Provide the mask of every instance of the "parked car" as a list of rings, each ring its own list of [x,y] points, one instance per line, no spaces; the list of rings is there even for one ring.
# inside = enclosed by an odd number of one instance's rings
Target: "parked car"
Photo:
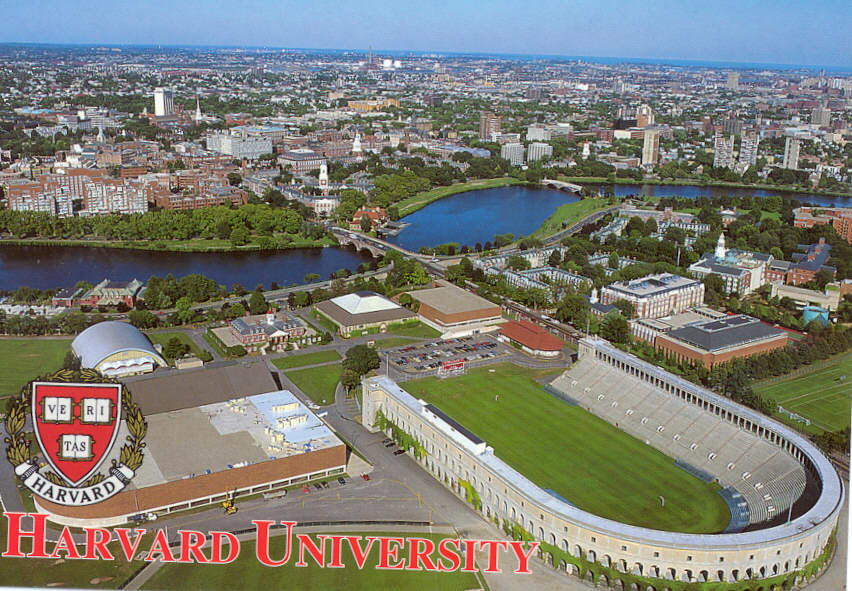
[[[346,484],[346,480],[342,477],[338,477],[337,481],[341,486]]]
[[[405,453],[405,450],[399,449],[395,451],[394,450],[394,455],[400,455]]]

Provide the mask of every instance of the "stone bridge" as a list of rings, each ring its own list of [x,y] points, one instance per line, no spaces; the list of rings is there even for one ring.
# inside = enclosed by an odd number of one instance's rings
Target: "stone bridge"
[[[541,182],[542,185],[549,188],[566,191],[574,193],[579,193],[582,191],[583,187],[579,185],[553,179],[544,178]]]

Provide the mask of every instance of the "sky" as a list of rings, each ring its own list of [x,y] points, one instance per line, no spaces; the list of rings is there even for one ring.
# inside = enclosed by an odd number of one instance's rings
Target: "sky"
[[[79,2],[48,0],[0,0],[0,12],[6,24],[0,31],[0,42],[115,44],[224,45],[343,49],[408,50],[447,52],[509,53],[767,63],[852,67],[852,3],[848,0],[350,0],[86,0]]]

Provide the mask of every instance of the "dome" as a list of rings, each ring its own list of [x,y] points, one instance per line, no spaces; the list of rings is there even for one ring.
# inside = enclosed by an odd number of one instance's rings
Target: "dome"
[[[155,365],[166,366],[166,362],[143,333],[129,323],[116,321],[104,321],[91,326],[78,335],[72,343],[72,350],[80,358],[82,367],[96,369],[107,375],[128,375],[153,370]]]

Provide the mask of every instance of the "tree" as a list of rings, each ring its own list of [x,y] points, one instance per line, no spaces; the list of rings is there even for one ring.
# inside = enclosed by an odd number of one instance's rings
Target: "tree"
[[[188,345],[184,344],[178,337],[171,337],[163,349],[163,355],[169,360],[174,360],[182,357],[188,353],[190,349]]]
[[[558,248],[554,250],[548,258],[548,265],[552,267],[559,267],[562,261],[560,251]]]
[[[349,370],[355,373],[359,378],[370,371],[379,367],[381,362],[376,350],[362,344],[351,347],[347,352],[342,364],[344,370]]]
[[[81,361],[73,351],[69,350],[66,353],[63,363],[63,369],[76,370],[80,369],[81,365]]]
[[[196,312],[191,308],[192,304],[191,300],[185,296],[177,300],[175,304],[175,314],[176,318],[180,324],[186,324],[192,322]]]
[[[238,173],[232,172],[227,174],[228,183],[232,186],[236,186],[240,185],[242,181],[242,176]]]
[[[622,299],[618,299],[612,303],[621,313],[624,318],[632,318],[635,312],[634,305],[630,301]]]
[[[128,318],[131,324],[136,327],[141,329],[148,328],[155,328],[159,323],[158,317],[148,310],[133,310],[128,313]]]
[[[531,263],[525,258],[519,255],[513,254],[508,257],[507,261],[507,265],[510,269],[515,270],[525,270],[531,268]]]
[[[614,343],[628,343],[630,338],[628,321],[618,312],[614,311],[606,315],[601,326],[600,333],[602,337]]]
[[[360,219],[360,228],[363,233],[369,233],[372,229],[372,224],[371,219],[368,215],[363,215]]]
[[[248,243],[250,235],[248,229],[244,226],[238,226],[233,229],[230,234],[229,239],[232,245],[237,246],[242,246]]]
[[[269,307],[261,290],[254,290],[249,299],[249,309],[251,313],[256,315],[265,313],[269,308]]]

